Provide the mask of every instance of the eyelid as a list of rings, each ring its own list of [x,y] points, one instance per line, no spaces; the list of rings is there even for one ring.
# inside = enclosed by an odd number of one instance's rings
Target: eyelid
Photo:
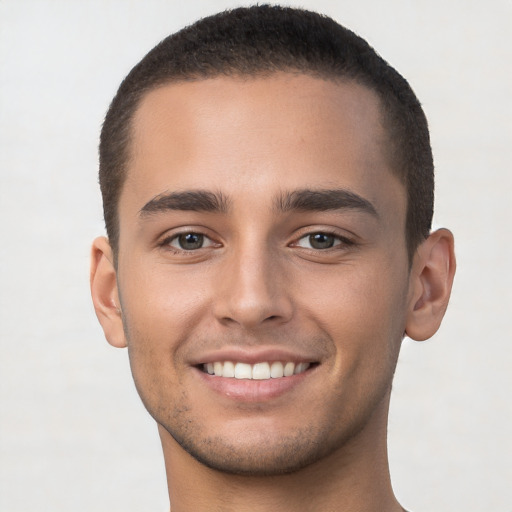
[[[181,251],[190,252],[194,250],[186,250],[182,248],[177,245],[173,245],[174,241],[175,242],[179,243],[179,237],[183,235],[190,234],[201,235],[205,243],[197,250],[210,247],[215,245],[215,242],[209,237],[201,233],[194,231],[184,231],[186,232],[179,233],[167,238],[165,244],[177,250]]]
[[[339,248],[340,246],[349,247],[357,245],[357,242],[348,236],[346,236],[333,229],[325,228],[314,228],[312,229],[308,229],[308,232],[304,232],[293,241],[290,245],[293,247],[298,247],[309,250],[323,252]],[[311,236],[317,234],[322,234],[336,238],[334,245],[332,247],[324,249],[318,249],[311,247],[306,247],[298,243],[302,240],[307,240]]]
[[[331,247],[324,249],[317,249],[311,246],[307,247],[301,244],[300,242],[303,241],[308,241],[307,243],[309,244],[309,240],[312,235],[316,234],[318,233],[314,233],[307,235],[303,236],[297,240],[297,242],[293,245],[300,247],[308,249],[325,251],[329,249],[331,249],[338,246],[342,244],[342,242],[338,236],[330,234],[331,233],[325,233],[321,233],[324,234],[328,236],[332,236],[335,240],[333,245]]]
[[[221,243],[216,241],[212,236],[205,232],[209,231],[201,227],[183,226],[185,227],[176,228],[170,232],[168,232],[157,242],[157,246],[163,249],[179,254],[191,255],[203,249],[209,249],[213,247],[222,247]],[[188,250],[172,245],[172,242],[177,241],[179,237],[188,234],[194,234],[201,235],[207,244],[197,249],[192,249]]]

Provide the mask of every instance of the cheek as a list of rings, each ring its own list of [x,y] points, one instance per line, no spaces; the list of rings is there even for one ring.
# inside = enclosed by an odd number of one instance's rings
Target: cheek
[[[143,399],[158,388],[164,381],[172,382],[179,377],[177,369],[181,360],[182,348],[199,323],[200,319],[206,315],[209,302],[205,296],[204,288],[197,286],[197,282],[186,277],[183,272],[171,274],[168,267],[164,265],[150,271],[142,264],[139,268],[121,274],[120,285],[120,298],[123,315],[123,322],[128,348],[132,373],[137,387]],[[142,273],[141,268],[147,270]]]
[[[193,272],[187,267],[171,271],[168,265],[163,264],[151,267],[142,262],[130,272],[123,272],[120,289],[120,298],[127,320],[127,327],[146,334],[145,338],[154,338],[154,342],[164,341],[168,344],[174,337],[180,337],[180,331],[186,331],[193,326],[197,319],[205,314],[209,302],[204,284],[204,276]],[[154,336],[154,334],[162,334],[163,336]]]
[[[382,366],[386,368],[396,360],[404,331],[406,314],[407,280],[404,273],[385,271],[375,265],[362,265],[357,267],[341,267],[321,281],[316,280],[316,285],[303,290],[302,296],[308,297],[309,305],[304,304],[304,309],[310,308],[308,313],[320,327],[331,337],[337,352],[336,364],[344,367],[347,373],[362,365],[370,367],[375,371]]]

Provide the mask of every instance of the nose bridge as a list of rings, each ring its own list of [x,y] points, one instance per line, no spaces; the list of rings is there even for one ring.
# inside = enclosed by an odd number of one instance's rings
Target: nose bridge
[[[218,277],[221,282],[219,288],[221,292],[215,307],[217,316],[220,321],[231,321],[248,328],[253,328],[263,324],[285,322],[289,320],[292,314],[292,304],[285,283],[286,278],[282,271],[279,256],[267,241],[261,239],[257,236],[248,236],[240,240],[238,244],[231,247],[224,263],[223,270]]]

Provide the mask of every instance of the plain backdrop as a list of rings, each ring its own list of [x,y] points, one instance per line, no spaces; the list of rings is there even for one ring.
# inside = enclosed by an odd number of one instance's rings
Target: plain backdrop
[[[0,465],[0,511],[5,512],[53,511],[164,512],[168,506],[164,469],[156,428],[141,404],[131,379],[126,352],[107,345],[92,310],[87,283],[90,240],[104,231],[97,177],[97,142],[102,119],[115,90],[130,68],[161,38],[204,15],[249,2],[134,0],[0,0]],[[436,224],[452,228],[457,240],[458,268],[452,301],[441,331],[429,342],[405,341],[394,385],[389,432],[391,471],[396,494],[406,508],[415,512],[512,512],[512,271],[512,70],[512,2],[508,0],[337,0],[286,2],[327,13],[364,37],[409,80],[424,105],[430,124],[437,171]]]

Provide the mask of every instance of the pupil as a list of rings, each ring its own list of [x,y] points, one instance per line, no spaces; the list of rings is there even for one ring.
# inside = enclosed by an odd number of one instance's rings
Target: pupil
[[[323,233],[317,233],[309,236],[309,240],[312,247],[316,249],[325,249],[333,247],[334,243],[334,236]]]
[[[201,248],[203,244],[203,235],[194,233],[188,233],[179,236],[179,244],[182,249],[187,250],[191,250]]]

